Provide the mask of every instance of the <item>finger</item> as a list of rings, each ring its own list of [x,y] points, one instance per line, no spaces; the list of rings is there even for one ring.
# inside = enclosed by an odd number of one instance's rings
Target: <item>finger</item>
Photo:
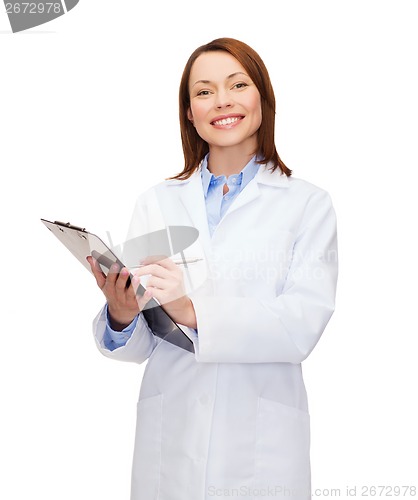
[[[177,264],[175,264],[173,260],[169,258],[164,258],[166,259],[159,260],[157,264],[162,267],[168,270],[177,270],[178,268]]]
[[[147,265],[160,262],[160,261],[168,258],[168,256],[166,255],[153,255],[145,258],[140,261],[140,265]]]
[[[146,289],[141,285],[140,280],[140,279],[133,275],[132,280],[132,285],[130,288],[134,293],[134,298],[137,302],[139,305],[144,306],[152,297],[152,292],[148,288]]]
[[[127,281],[130,275],[130,274],[129,270],[125,267],[123,267],[117,276],[116,282],[115,283],[115,287],[118,292],[124,292],[126,291],[126,287]]]
[[[147,286],[147,290],[151,291],[154,298],[161,304],[165,304],[170,303],[183,298],[186,294],[185,292],[179,289],[171,290],[161,289]]]
[[[169,258],[162,260],[156,264],[158,267],[157,271],[150,273],[159,277],[164,277],[175,276],[178,278],[183,275],[183,271],[180,266],[176,264],[173,260]]]
[[[166,289],[171,287],[171,282],[168,282],[168,280],[154,276],[151,276],[147,281],[147,288],[149,287],[161,289]]]
[[[140,277],[139,277],[134,273],[132,276],[131,280],[131,284],[134,292],[136,294],[138,290],[138,287],[141,286],[141,282]]]
[[[119,276],[119,265],[115,262],[110,268],[109,272],[107,276],[107,281],[106,279],[107,285],[113,286],[112,287],[116,285],[116,282]]]
[[[136,297],[137,303],[140,311],[142,311],[146,305],[153,296],[152,291],[147,289],[142,296],[138,295]]]
[[[165,268],[164,267],[159,265],[160,264],[150,264],[139,268],[135,270],[134,274],[139,277],[149,275],[156,276],[162,278],[166,278],[170,276],[170,272]]]
[[[102,289],[104,286],[106,282],[106,277],[102,270],[101,269],[96,259],[95,260],[92,256],[88,256],[86,260],[90,263],[91,270],[96,280],[98,286]]]
[[[141,283],[140,278],[136,276],[132,276],[132,285],[130,288],[134,293],[134,300],[136,300],[140,306],[141,307],[143,307],[148,301],[152,296],[151,292],[150,291],[147,295],[148,299],[144,302],[142,298],[147,290],[145,288]]]
[[[178,291],[174,292],[147,286],[147,291],[151,292],[153,297],[157,300],[159,304],[163,305],[169,303],[171,303],[185,296],[185,294]]]

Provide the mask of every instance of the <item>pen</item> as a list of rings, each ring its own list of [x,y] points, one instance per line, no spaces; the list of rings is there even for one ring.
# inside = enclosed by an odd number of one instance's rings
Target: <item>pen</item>
[[[177,265],[183,265],[197,262],[203,260],[203,258],[191,258],[193,259],[174,260],[172,261]],[[137,266],[130,266],[131,269],[139,268],[149,264],[141,264]]]
[[[203,260],[203,258],[193,258],[193,259],[175,260],[173,260],[174,263],[178,265],[182,265],[191,263],[195,263],[195,262]]]

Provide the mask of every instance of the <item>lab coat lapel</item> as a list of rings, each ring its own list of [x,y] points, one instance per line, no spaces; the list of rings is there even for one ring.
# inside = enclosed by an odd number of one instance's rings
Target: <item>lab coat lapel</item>
[[[253,178],[237,196],[231,205],[225,213],[224,218],[220,221],[220,225],[224,219],[228,217],[229,214],[249,203],[255,199],[260,196],[260,190],[256,181],[255,183]]]
[[[209,253],[210,241],[210,236],[207,218],[205,200],[201,178],[200,168],[193,173],[189,179],[182,181],[172,181],[171,186],[182,184],[181,191],[179,197],[191,221],[193,227],[198,229],[201,242],[204,249],[205,253]]]
[[[170,184],[172,186],[182,184],[182,189],[179,196],[192,222],[193,226],[199,230],[199,234],[201,241],[206,253],[210,250],[211,238],[209,231],[205,201],[201,177],[201,169],[200,167],[186,180],[172,180]],[[279,169],[272,173],[269,169],[271,164],[266,165],[260,165],[259,169],[256,175],[236,198],[220,222],[221,225],[227,218],[230,213],[241,208],[256,199],[261,195],[260,184],[288,188],[288,178],[283,174],[281,174]]]
[[[225,214],[224,218],[220,222],[222,225],[222,221],[228,217],[228,215],[256,199],[261,195],[260,184],[281,187],[288,187],[288,178],[278,170],[272,172],[268,169],[273,165],[270,163],[266,165],[260,165],[258,172],[255,176],[238,195]]]

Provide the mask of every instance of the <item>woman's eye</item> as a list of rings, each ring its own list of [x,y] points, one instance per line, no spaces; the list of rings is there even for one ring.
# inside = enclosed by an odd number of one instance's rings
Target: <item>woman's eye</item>
[[[197,95],[198,96],[206,96],[210,94],[211,93],[207,90],[202,90],[198,92]]]
[[[236,88],[240,89],[248,86],[249,85],[243,82],[241,82],[236,84],[235,83],[234,88]]]

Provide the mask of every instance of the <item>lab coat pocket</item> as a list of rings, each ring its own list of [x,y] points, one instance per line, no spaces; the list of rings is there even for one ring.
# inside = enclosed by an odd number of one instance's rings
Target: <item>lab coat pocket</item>
[[[151,500],[158,499],[159,491],[159,482],[161,459],[162,429],[162,416],[163,394],[154,396],[139,400],[137,407],[137,421],[132,476],[132,489],[131,498],[135,499],[140,498],[145,498]]]
[[[273,488],[278,497],[288,495],[291,490],[292,498],[308,498],[310,486],[310,418],[308,413],[299,409],[278,402],[259,397],[258,405],[255,456],[255,473],[257,486]]]

